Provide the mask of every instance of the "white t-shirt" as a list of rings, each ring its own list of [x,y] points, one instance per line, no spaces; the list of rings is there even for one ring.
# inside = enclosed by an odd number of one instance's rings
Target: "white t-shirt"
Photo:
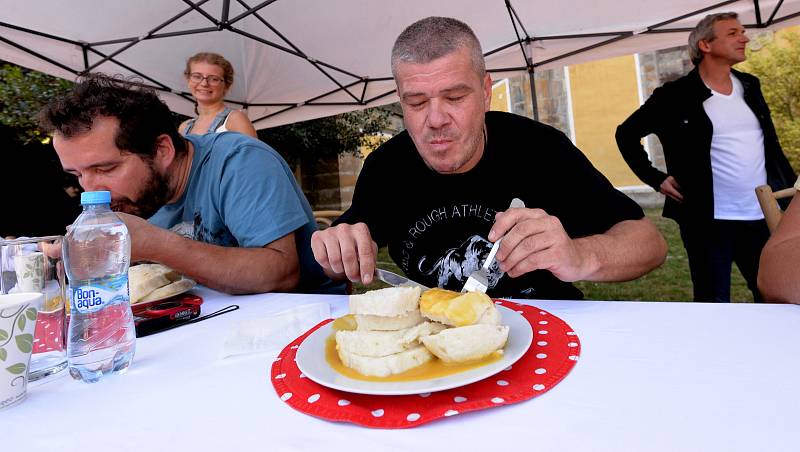
[[[733,220],[756,220],[764,218],[754,191],[755,187],[766,184],[765,156],[762,130],[756,116],[744,101],[742,83],[731,73],[733,89],[730,95],[721,94],[712,90],[712,96],[703,103],[704,108],[713,125],[713,132],[711,146],[711,160],[714,200],[714,218]]]

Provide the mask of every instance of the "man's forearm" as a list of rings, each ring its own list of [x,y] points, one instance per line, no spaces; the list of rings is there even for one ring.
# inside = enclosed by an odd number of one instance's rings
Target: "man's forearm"
[[[299,265],[294,242],[294,234],[290,234],[262,248],[243,248],[218,246],[188,239],[167,231],[155,240],[151,240],[148,246],[141,248],[142,253],[133,258],[161,263],[185,275],[210,288],[232,294],[259,293],[281,291],[289,291],[295,288],[299,282]]]
[[[626,281],[634,279],[648,272],[662,264],[666,256],[667,248],[665,240],[653,223],[644,218],[639,220],[629,220],[618,223],[605,233],[574,240],[586,267],[586,275],[581,279],[591,281]]]
[[[765,300],[769,302],[783,302],[800,303],[800,273],[797,269],[797,262],[800,257],[800,198],[795,196],[776,229],[765,246],[761,255],[758,276],[758,286]]]
[[[640,111],[635,113],[617,128],[615,136],[618,148],[623,158],[634,173],[638,178],[659,192],[659,186],[667,176],[666,174],[654,167],[641,141],[645,137],[651,133],[644,126]]]
[[[800,303],[800,280],[795,263],[800,253],[800,238],[794,238],[776,246],[766,246],[761,256],[758,277],[758,286],[765,301],[769,302]]]

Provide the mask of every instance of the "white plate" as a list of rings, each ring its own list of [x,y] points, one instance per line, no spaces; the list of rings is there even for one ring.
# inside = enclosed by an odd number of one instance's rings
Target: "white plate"
[[[498,373],[518,360],[528,351],[533,338],[532,328],[527,320],[517,312],[502,306],[497,306],[502,317],[502,324],[510,326],[509,335],[502,359],[480,367],[444,377],[425,380],[402,382],[375,382],[352,379],[337,372],[328,364],[325,358],[326,339],[332,334],[332,322],[325,325],[307,337],[297,350],[296,363],[301,372],[314,382],[333,389],[355,393],[375,395],[402,395],[435,392],[460,387],[487,378]]]

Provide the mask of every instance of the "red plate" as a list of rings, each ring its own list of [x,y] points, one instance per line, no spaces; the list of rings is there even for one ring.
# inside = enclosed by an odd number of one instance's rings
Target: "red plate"
[[[164,315],[166,311],[171,311],[177,309],[183,304],[194,305],[199,307],[203,301],[201,297],[191,294],[183,293],[167,298],[141,303],[131,305],[132,311],[134,315],[138,316],[155,317]]]
[[[188,294],[180,294],[161,300],[139,304],[132,307],[136,329],[137,337],[141,337],[179,325],[184,323],[199,316],[201,308],[202,300],[199,296]]]

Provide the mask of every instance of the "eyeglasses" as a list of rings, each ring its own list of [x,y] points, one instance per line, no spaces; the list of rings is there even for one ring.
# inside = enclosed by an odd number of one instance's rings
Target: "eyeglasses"
[[[224,79],[220,77],[215,75],[211,75],[205,76],[203,74],[194,72],[189,75],[189,80],[194,83],[199,84],[206,80],[209,86],[216,86],[222,83]]]

